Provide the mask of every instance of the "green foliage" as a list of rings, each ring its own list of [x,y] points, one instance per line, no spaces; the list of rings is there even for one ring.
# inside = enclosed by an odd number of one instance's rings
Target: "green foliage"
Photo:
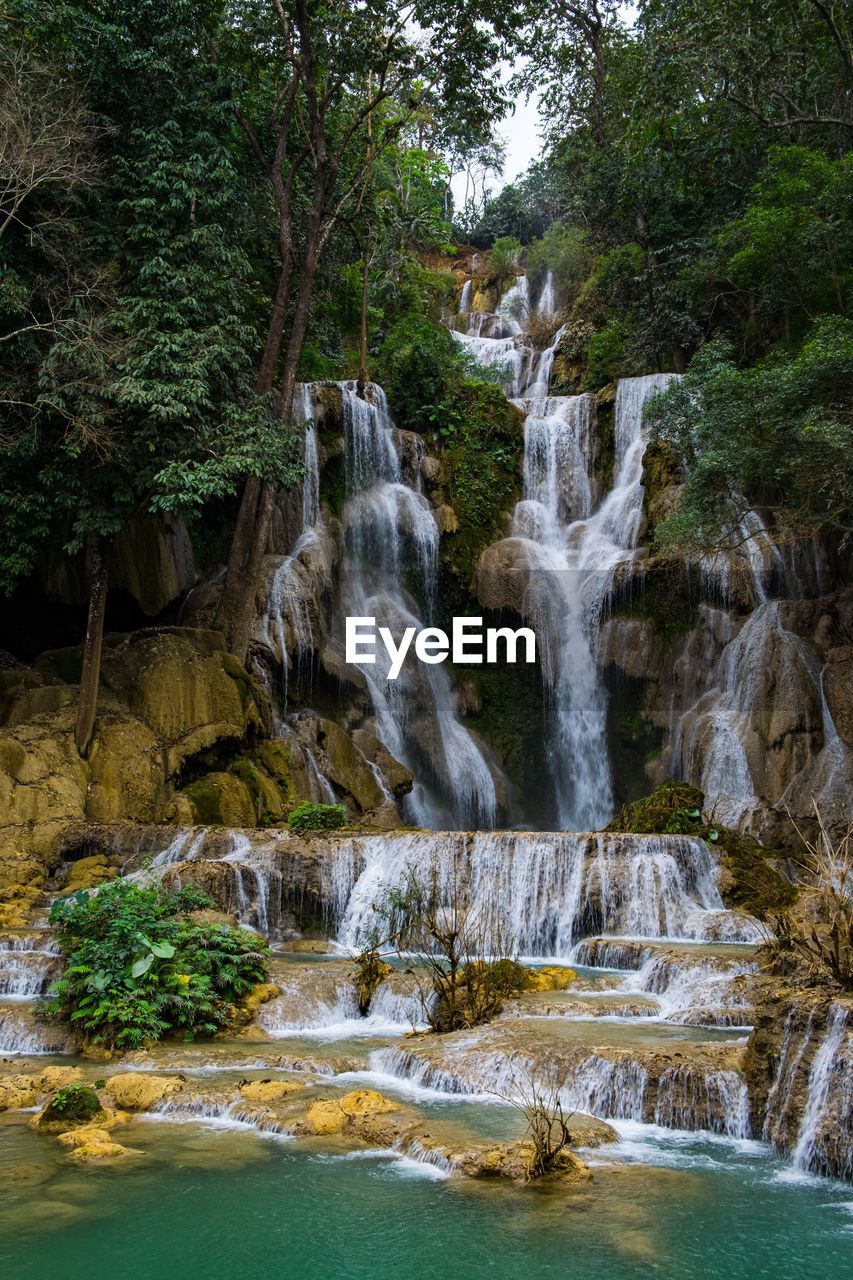
[[[541,237],[532,241],[524,252],[524,266],[530,275],[541,275],[549,271],[553,273],[563,291],[572,291],[579,287],[590,270],[592,257],[586,232],[577,227],[555,222],[549,226]]]
[[[626,372],[626,346],[631,332],[628,326],[617,317],[613,317],[594,335],[590,342],[588,350],[588,363],[587,386],[593,391],[600,389]]]
[[[346,825],[347,815],[344,806],[340,804],[329,805],[309,802],[305,801],[292,810],[289,816],[289,824],[291,829],[298,830],[321,829],[325,830],[341,828]]]
[[[505,236],[497,239],[492,248],[489,264],[492,273],[501,277],[505,277],[514,273],[520,262],[522,247],[520,241],[513,236]]]
[[[378,379],[385,389],[393,416],[402,428],[422,433],[435,432],[445,437],[453,434],[462,417],[458,401],[459,386],[465,379],[472,364],[466,353],[445,328],[420,317],[409,316],[397,323],[390,331],[381,349],[377,371]]]
[[[8,230],[6,288],[0,291],[0,356],[4,393],[0,398],[0,529],[5,550],[0,562],[0,589],[32,569],[41,541],[77,553],[92,537],[109,541],[122,532],[128,519],[139,510],[198,508],[207,498],[233,494],[246,474],[288,485],[301,475],[298,441],[273,418],[269,401],[254,394],[254,365],[260,346],[251,322],[253,269],[244,248],[247,224],[252,221],[244,178],[233,148],[233,113],[216,71],[198,58],[199,28],[217,8],[172,0],[168,21],[153,0],[136,4],[131,22],[100,1],[82,6],[52,0],[37,9],[17,0],[9,14],[18,36],[36,59],[31,77],[37,88],[58,58],[73,82],[85,85],[91,148],[98,143],[97,181],[42,186],[24,204],[41,230],[33,237],[19,221]]]
[[[456,402],[459,420],[452,437],[447,443],[445,465],[448,475],[448,496],[459,522],[459,529],[449,536],[446,560],[451,570],[467,584],[471,582],[478,558],[484,548],[502,535],[502,513],[510,511],[520,489],[521,460],[523,453],[523,416],[496,385],[482,383],[465,383],[460,386]]]
[[[676,544],[699,548],[725,544],[733,536],[746,506],[764,505],[776,509],[779,520],[798,532],[811,534],[823,527],[849,536],[853,523],[853,321],[828,315],[817,320],[798,349],[780,347],[752,368],[738,368],[730,343],[718,337],[696,355],[686,376],[653,401],[647,413],[656,437],[673,443],[688,475],[678,510],[658,527],[655,540],[661,545]]]
[[[48,1123],[58,1121],[66,1121],[70,1123],[85,1123],[101,1113],[103,1109],[97,1094],[93,1089],[81,1083],[73,1083],[57,1090],[42,1114],[40,1123]]]
[[[207,895],[190,885],[175,893],[120,880],[106,884],[94,893],[83,891],[54,903],[49,916],[68,964],[61,978],[52,986],[40,1010],[47,1015],[65,1013],[96,1043],[124,1049],[136,1048],[180,1030],[188,1040],[199,1034],[215,1034],[227,1020],[228,1004],[240,998],[267,975],[268,943],[244,931],[189,920],[191,912],[214,905]]]

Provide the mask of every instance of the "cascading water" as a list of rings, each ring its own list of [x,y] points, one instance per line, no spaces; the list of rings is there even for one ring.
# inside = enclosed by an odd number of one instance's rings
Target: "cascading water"
[[[579,836],[568,833],[543,835],[481,832],[469,836],[443,832],[427,840],[417,835],[364,836],[335,842],[330,889],[338,939],[346,947],[357,947],[365,934],[382,925],[375,908],[385,886],[401,887],[409,868],[435,869],[442,891],[450,902],[460,883],[473,911],[487,924],[495,918],[521,955],[568,959],[578,938],[592,932],[661,938],[680,937],[753,941],[758,931],[751,921],[725,910],[717,888],[714,861],[706,842],[688,837]]]
[[[255,638],[281,662],[286,677],[292,660],[316,649],[323,639],[316,628],[327,630],[330,643],[342,651],[345,617],[374,617],[378,626],[388,626],[397,638],[407,625],[421,631],[433,607],[437,571],[439,531],[426,498],[419,491],[419,475],[412,486],[405,482],[399,434],[390,416],[383,390],[368,383],[360,396],[356,382],[301,386],[295,400],[295,421],[305,423],[305,479],[303,485],[302,530],[292,551],[277,564],[268,589],[266,611]],[[492,772],[479,745],[458,719],[449,676],[443,667],[418,663],[410,656],[397,680],[387,680],[391,660],[379,645],[376,663],[357,668],[371,699],[377,735],[395,758],[412,769],[419,781],[402,803],[410,823],[431,827],[492,827],[497,815],[497,796]],[[319,506],[319,465],[314,402],[333,389],[341,396],[346,497],[341,514],[341,559],[331,623],[320,620],[317,602],[320,587],[330,588],[328,533]],[[336,799],[306,747],[300,750],[318,800]],[[407,583],[407,575],[413,575],[419,586],[417,599]]]
[[[513,516],[512,538],[522,544],[527,580],[525,612],[535,622],[549,707],[550,735],[549,767],[552,771],[559,823],[564,829],[585,830],[601,826],[611,814],[612,796],[606,738],[606,699],[596,663],[597,634],[602,608],[612,588],[616,566],[634,557],[642,512],[643,405],[652,396],[665,388],[672,374],[621,380],[615,407],[615,472],[612,490],[596,508],[593,440],[595,402],[593,396],[548,397],[548,380],[562,329],[547,350],[537,355],[524,333],[481,337],[483,316],[468,317],[467,332],[453,331],[482,365],[509,361],[511,377],[507,385],[525,414],[524,492]],[[520,329],[532,310],[529,282],[523,275],[503,298],[497,317]],[[548,276],[535,309],[541,315],[555,312],[553,279]]]
[[[853,1115],[853,1083],[849,1047],[846,1055],[841,1052],[848,1039],[848,1010],[839,1004],[829,1008],[823,1040],[813,1058],[809,1075],[807,1100],[792,1157],[794,1168],[806,1172],[822,1172],[849,1177],[853,1169],[853,1157],[848,1136]]]

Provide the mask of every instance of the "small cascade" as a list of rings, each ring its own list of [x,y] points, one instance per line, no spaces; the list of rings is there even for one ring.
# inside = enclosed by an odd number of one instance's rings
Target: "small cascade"
[[[54,940],[47,931],[34,931],[25,933],[0,934],[0,1000],[29,1000],[44,993],[61,971],[61,954]]]
[[[823,1039],[812,1060],[808,1081],[807,1099],[792,1157],[793,1167],[800,1171],[849,1178],[853,1175],[853,1052],[849,1041],[848,1010],[840,1005],[832,1005],[828,1012]]]
[[[380,984],[373,994],[367,1014],[363,1016],[359,1010],[356,987],[351,972],[343,976],[318,974],[316,964],[304,972],[279,978],[282,994],[262,1006],[257,1015],[256,1024],[269,1036],[279,1038],[304,1036],[326,1040],[336,1039],[402,1035],[425,1022],[424,1011],[418,993],[400,990],[387,981]]]
[[[0,1000],[0,1055],[39,1055],[62,1054],[73,1052],[75,1048],[74,1039],[67,1025],[43,1019],[36,1019],[33,1015],[32,1005],[21,1001],[10,1001]]]
[[[664,1127],[680,1130],[700,1129],[723,1134],[731,1138],[744,1139],[751,1137],[748,1088],[741,1074],[731,1070],[703,1071],[686,1064],[668,1068],[658,1079],[654,1118],[655,1123]]]
[[[232,838],[232,847],[227,856],[227,862],[233,871],[236,894],[235,908],[241,926],[248,926],[267,936],[275,935],[280,924],[282,895],[282,874],[269,857],[259,859],[248,836],[236,833]]]
[[[544,1074],[558,1090],[564,1112],[579,1112],[605,1119],[657,1124],[669,1128],[709,1131],[738,1139],[750,1137],[747,1088],[737,1071],[698,1061],[686,1061],[670,1066],[670,1055],[634,1054],[616,1049],[591,1051],[580,1045],[568,1051],[553,1050],[528,1056],[478,1043],[475,1035],[446,1043],[440,1055],[423,1054],[397,1046],[372,1052],[370,1068],[446,1094],[472,1095],[492,1094],[504,1099],[517,1095],[519,1084]]]
[[[688,837],[668,837],[482,832],[465,837],[441,832],[427,841],[418,836],[363,837],[335,842],[332,911],[341,944],[354,948],[365,933],[381,924],[373,906],[384,888],[401,885],[409,867],[434,867],[449,899],[457,882],[463,885],[473,909],[485,919],[496,917],[522,956],[569,958],[579,937],[596,932],[630,936],[750,941],[757,936],[757,926],[747,918],[725,910],[716,883],[716,864],[706,842]]]

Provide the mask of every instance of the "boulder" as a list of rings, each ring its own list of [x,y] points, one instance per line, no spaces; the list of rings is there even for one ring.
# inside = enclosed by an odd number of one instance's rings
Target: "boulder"
[[[148,1111],[165,1096],[182,1091],[185,1083],[178,1077],[152,1075],[135,1072],[128,1072],[113,1076],[106,1081],[106,1087],[118,1107],[131,1111]]]
[[[475,589],[478,600],[484,608],[492,610],[509,610],[523,616],[527,612],[531,565],[530,554],[532,545],[525,539],[510,537],[491,544],[482,553],[478,561],[475,578]]]
[[[261,1006],[277,996],[281,993],[281,989],[276,983],[258,983],[241,1001],[241,1006],[252,1017]]]
[[[79,1068],[68,1066],[52,1066],[45,1069],[38,1078],[38,1086],[41,1091],[54,1091],[73,1083],[82,1083],[84,1078]]]
[[[36,1101],[36,1091],[32,1077],[18,1074],[0,1076],[0,1112],[8,1110],[17,1110],[33,1106]]]
[[[530,991],[560,991],[568,989],[577,981],[577,975],[575,971],[568,967],[552,965],[536,969],[529,968],[525,970],[526,980],[526,989]]]
[[[85,1142],[75,1145],[70,1153],[71,1157],[79,1162],[99,1161],[111,1161],[124,1158],[128,1156],[143,1154],[137,1149],[127,1148],[120,1144],[114,1142],[101,1130],[94,1130],[91,1139]]]
[[[305,1085],[291,1081],[282,1081],[265,1080],[259,1081],[244,1082],[238,1086],[240,1094],[246,1101],[261,1104],[267,1104],[278,1100],[289,1095],[300,1092],[305,1089]]]
[[[319,1135],[344,1134],[353,1137],[362,1136],[365,1131],[373,1128],[371,1123],[380,1115],[403,1110],[397,1104],[390,1101],[374,1090],[356,1090],[339,1099],[322,1099],[312,1104],[307,1113],[306,1122],[309,1131]]]

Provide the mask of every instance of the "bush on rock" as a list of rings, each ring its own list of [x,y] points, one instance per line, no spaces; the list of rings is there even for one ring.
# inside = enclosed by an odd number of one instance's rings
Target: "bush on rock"
[[[118,879],[93,893],[83,892],[55,901],[49,917],[69,965],[39,1008],[42,1014],[66,1014],[97,1044],[125,1049],[136,1048],[180,1030],[188,1040],[199,1034],[215,1034],[229,1019],[229,1006],[266,978],[269,949],[266,941],[243,930],[189,920],[190,912],[215,905],[207,896],[191,886],[174,893]]]
[[[289,826],[295,830],[320,829],[334,829],[343,827],[346,823],[347,817],[345,807],[339,804],[331,805],[305,802],[294,808],[289,817]]]

